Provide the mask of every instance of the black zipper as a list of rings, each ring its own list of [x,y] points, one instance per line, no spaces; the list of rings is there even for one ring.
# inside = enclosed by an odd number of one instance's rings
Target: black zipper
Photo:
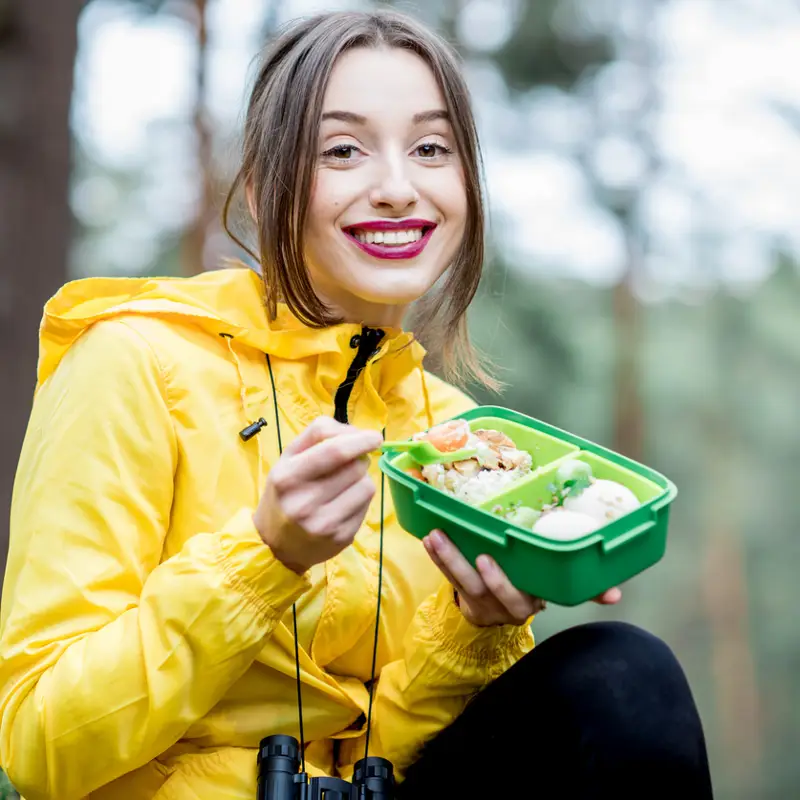
[[[357,349],[356,354],[348,369],[345,379],[337,388],[334,400],[335,412],[334,416],[337,421],[344,424],[348,423],[348,405],[356,380],[370,360],[377,352],[381,341],[385,335],[384,330],[363,327],[361,335],[356,335],[351,338],[350,346]]]

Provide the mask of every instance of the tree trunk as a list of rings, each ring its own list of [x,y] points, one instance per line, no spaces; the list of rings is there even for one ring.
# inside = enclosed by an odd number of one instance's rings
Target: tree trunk
[[[195,80],[195,105],[193,115],[199,188],[198,206],[194,219],[183,236],[181,266],[183,275],[188,276],[204,271],[208,261],[206,247],[210,230],[215,221],[215,176],[213,160],[213,139],[207,109],[208,49],[207,0],[192,0],[192,17],[196,25],[197,47],[197,70]]]
[[[644,460],[644,441],[645,419],[640,387],[641,366],[639,360],[642,343],[642,329],[639,313],[639,304],[632,290],[632,281],[639,268],[640,258],[635,252],[638,248],[633,240],[636,236],[629,229],[626,233],[628,240],[629,254],[625,277],[613,289],[613,313],[616,351],[615,356],[613,423],[613,446],[615,450],[637,461]]]
[[[746,567],[746,546],[742,521],[745,517],[742,499],[749,495],[741,434],[736,424],[736,398],[739,384],[735,378],[736,365],[741,357],[742,337],[748,334],[743,312],[721,295],[711,308],[715,371],[707,380],[708,396],[714,400],[706,409],[705,428],[707,432],[707,507],[704,570],[704,599],[709,628],[709,641],[716,710],[717,737],[726,763],[729,791],[736,787],[731,797],[748,798],[757,797],[764,749],[761,702],[750,630],[750,605]]]
[[[0,567],[5,565],[8,535],[8,513],[13,479],[31,404],[38,355],[37,332],[44,302],[66,280],[72,216],[68,204],[68,186],[71,162],[69,115],[77,40],[77,21],[82,4],[81,0],[0,0],[0,339],[4,389],[0,403]]]
[[[655,16],[663,0],[649,0],[636,4],[636,27],[623,46],[628,59],[638,67],[643,99],[641,106],[630,120],[630,135],[637,143],[644,157],[646,166],[639,185],[617,212],[623,226],[626,243],[626,259],[624,275],[614,290],[613,307],[616,351],[614,383],[614,449],[636,460],[645,459],[645,412],[641,391],[641,367],[640,358],[645,332],[641,323],[640,306],[634,293],[637,276],[642,274],[648,241],[640,217],[640,203],[648,184],[658,173],[658,161],[653,142],[650,117],[657,107],[658,91],[656,72],[657,55],[654,32]]]

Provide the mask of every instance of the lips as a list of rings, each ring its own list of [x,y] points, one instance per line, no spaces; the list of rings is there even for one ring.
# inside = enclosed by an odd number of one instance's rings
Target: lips
[[[436,223],[422,219],[390,220],[385,219],[366,221],[343,228],[343,232],[358,247],[372,257],[391,260],[408,259],[416,257],[425,249],[436,227]],[[415,231],[421,231],[421,238],[398,244],[393,241],[395,232]],[[374,238],[382,239],[377,242],[364,241],[365,238]],[[382,241],[384,237],[392,239],[389,243]],[[361,234],[361,241],[356,235]]]

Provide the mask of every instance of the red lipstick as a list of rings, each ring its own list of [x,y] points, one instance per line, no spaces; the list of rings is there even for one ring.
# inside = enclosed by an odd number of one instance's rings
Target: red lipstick
[[[358,247],[371,256],[382,259],[410,259],[419,255],[427,245],[436,227],[436,223],[421,219],[413,219],[395,220],[384,219],[363,222],[345,227],[343,231]],[[360,242],[354,235],[354,231],[401,231],[411,229],[421,229],[423,234],[420,240],[398,245]]]

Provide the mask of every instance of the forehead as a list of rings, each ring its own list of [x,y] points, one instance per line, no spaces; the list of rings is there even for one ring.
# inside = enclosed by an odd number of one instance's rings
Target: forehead
[[[415,53],[401,48],[357,48],[346,52],[338,59],[333,68],[324,99],[324,111],[338,110],[356,113],[372,119],[389,115],[395,117],[406,116],[410,117],[419,112],[445,108],[446,104],[432,71],[425,61]]]

